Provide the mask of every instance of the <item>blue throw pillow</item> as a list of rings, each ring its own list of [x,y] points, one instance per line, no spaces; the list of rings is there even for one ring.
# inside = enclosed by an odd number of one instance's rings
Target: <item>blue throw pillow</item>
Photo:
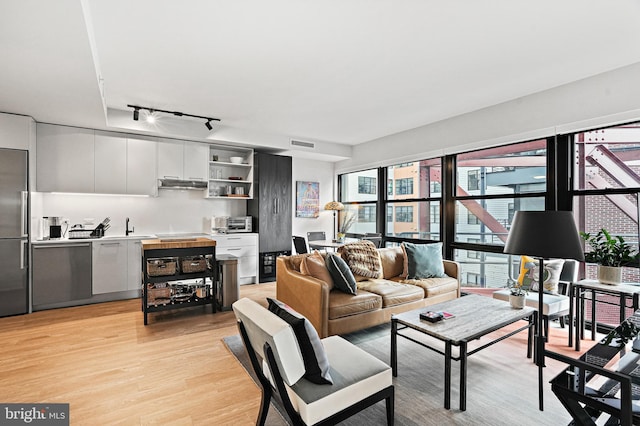
[[[332,378],[329,373],[330,367],[324,347],[313,325],[302,315],[295,311],[287,305],[275,299],[267,298],[268,304],[268,310],[281,318],[289,324],[292,328],[296,337],[302,356],[305,368],[305,378],[310,381],[317,384],[333,384]]]
[[[355,277],[347,264],[342,258],[334,254],[328,254],[325,260],[327,268],[333,280],[335,288],[346,293],[355,295],[357,292],[357,286]]]
[[[407,279],[418,279],[438,277],[446,277],[442,256],[442,243],[418,244],[403,242],[403,246],[407,259]]]

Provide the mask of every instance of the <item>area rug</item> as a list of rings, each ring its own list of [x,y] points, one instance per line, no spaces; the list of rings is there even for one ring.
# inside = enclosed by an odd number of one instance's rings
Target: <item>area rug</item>
[[[468,358],[467,411],[459,411],[459,362],[453,362],[452,387],[452,410],[444,409],[444,361],[442,356],[402,338],[398,338],[398,377],[394,378],[395,392],[395,425],[520,425],[567,425],[571,418],[552,392],[548,382],[562,370],[562,364],[548,358],[545,370],[545,411],[538,411],[538,394],[537,367],[526,356],[526,331],[479,352]],[[390,325],[385,325],[342,336],[385,362],[389,364],[390,344]],[[370,426],[386,424],[384,403],[378,403],[340,424],[358,426],[365,425]],[[224,338],[225,344],[256,382],[249,360],[239,335]],[[267,423],[271,425],[281,424],[284,411],[278,402],[272,402]],[[476,345],[469,343],[470,350]]]

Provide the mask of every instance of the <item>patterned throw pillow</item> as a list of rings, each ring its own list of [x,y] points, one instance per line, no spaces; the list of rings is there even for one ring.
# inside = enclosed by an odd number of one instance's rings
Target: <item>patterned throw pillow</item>
[[[295,311],[287,305],[275,299],[267,298],[269,311],[277,315],[289,324],[292,328],[296,337],[302,356],[306,372],[304,376],[307,380],[317,384],[333,384],[333,379],[329,373],[330,367],[324,347],[313,325],[302,315]]]
[[[362,240],[354,243],[349,243],[339,247],[338,252],[346,262],[354,275],[369,278],[380,278],[382,273],[382,269],[380,257],[375,246],[371,241],[366,240]]]
[[[520,274],[518,278],[518,285],[535,292],[539,290],[539,260],[528,256],[521,256]],[[560,277],[565,260],[563,259],[544,260],[543,292],[558,295],[559,281]]]

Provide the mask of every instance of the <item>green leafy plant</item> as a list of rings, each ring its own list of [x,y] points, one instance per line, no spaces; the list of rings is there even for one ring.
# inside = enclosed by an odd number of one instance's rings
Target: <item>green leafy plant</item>
[[[617,339],[616,346],[621,347],[626,345],[626,343],[636,337],[640,331],[640,328],[630,321],[626,320],[608,334],[600,343],[604,345],[608,345],[615,339]]]
[[[632,253],[632,247],[620,236],[613,236],[603,228],[596,235],[584,232],[579,233],[585,241],[593,250],[585,253],[585,261],[592,263],[596,263],[603,266],[609,266],[618,267],[627,265],[634,262],[635,257]]]
[[[518,282],[514,282],[514,283],[509,285],[510,294],[516,296],[524,296],[528,294],[528,288],[519,284]]]

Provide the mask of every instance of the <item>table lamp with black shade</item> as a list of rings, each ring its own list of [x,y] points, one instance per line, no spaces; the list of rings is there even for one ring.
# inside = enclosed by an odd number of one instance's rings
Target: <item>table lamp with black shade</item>
[[[544,259],[556,258],[561,259],[573,259],[584,262],[582,243],[571,211],[519,211],[515,214],[504,249],[504,253],[530,256],[538,259],[539,265],[538,306],[540,311],[543,305]],[[537,321],[537,331],[535,339],[535,360],[538,367],[539,391],[539,409],[543,411],[543,369],[545,362],[545,339],[542,312],[538,312]]]

